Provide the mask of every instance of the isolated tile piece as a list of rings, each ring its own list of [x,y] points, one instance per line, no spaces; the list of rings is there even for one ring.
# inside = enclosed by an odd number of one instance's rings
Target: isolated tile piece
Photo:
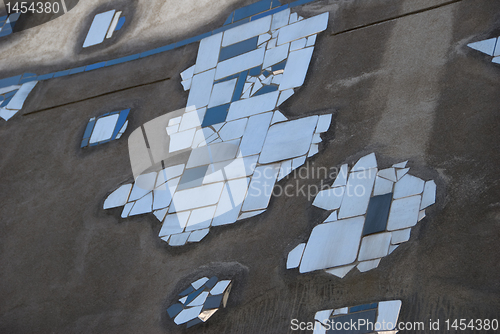
[[[107,33],[116,10],[111,10],[106,12],[95,15],[83,45],[84,48],[102,43]]]
[[[390,207],[392,200],[392,193],[371,197],[369,203],[362,235],[364,236],[375,233],[381,232],[386,230],[387,222],[389,214]]]
[[[100,144],[106,143],[113,140],[119,139],[126,129],[128,124],[127,118],[130,111],[130,109],[126,109],[121,111],[117,111],[94,118],[91,118],[88,123],[85,131],[81,145],[82,148],[88,146],[94,146]]]

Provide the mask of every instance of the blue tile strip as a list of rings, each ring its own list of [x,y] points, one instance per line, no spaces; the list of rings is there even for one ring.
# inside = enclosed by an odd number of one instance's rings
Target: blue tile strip
[[[124,17],[120,17],[120,18],[115,29],[115,31],[116,31],[120,30],[123,26],[126,20],[126,18]]]
[[[219,106],[207,109],[204,119],[203,118],[202,128],[205,127],[223,122],[224,122],[227,116],[228,111],[230,104],[225,104]]]
[[[349,313],[355,312],[368,310],[370,309],[374,309],[378,307],[378,303],[374,303],[370,304],[366,304],[353,307],[352,306],[349,310]]]
[[[130,109],[127,109],[120,112],[120,115],[117,121],[111,140],[115,140],[118,133],[121,129],[125,123],[130,111]]]
[[[239,75],[239,77],[236,85],[235,90],[233,94],[231,102],[234,102],[240,99],[240,97],[243,91],[244,85],[246,81],[247,73],[248,75],[248,69],[247,71],[241,72]]]
[[[197,42],[206,37],[225,31],[254,20],[273,14],[282,10],[306,4],[317,0],[298,0],[286,5],[281,6],[279,0],[262,0],[232,12],[222,27],[206,33],[177,42],[140,53],[111,60],[61,71],[55,73],[44,74],[37,77],[29,77],[32,79],[23,82],[36,80],[40,81],[83,72],[83,68],[88,71],[131,61],[164,52],[192,43]],[[21,80],[21,75],[0,80],[0,88],[19,84]],[[4,33],[8,34],[12,33],[12,29],[6,26],[0,32],[0,38]],[[121,17],[115,30],[119,30],[125,21],[125,17]],[[16,22],[17,18],[14,19],[12,25]]]
[[[219,56],[219,62],[223,61],[253,50],[257,48],[258,36],[251,38],[235,44],[225,47],[221,48]]]
[[[273,92],[279,89],[277,85],[265,85],[260,89],[252,96],[256,96],[261,95],[268,93]]]

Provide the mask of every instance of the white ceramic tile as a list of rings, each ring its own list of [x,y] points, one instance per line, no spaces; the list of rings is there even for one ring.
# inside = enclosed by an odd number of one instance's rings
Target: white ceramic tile
[[[8,86],[6,87],[0,88],[0,95],[7,93],[20,88],[22,86],[20,85],[10,85],[12,86]]]
[[[350,313],[348,311],[348,307],[343,307],[345,308],[335,309],[332,315],[334,316],[337,315],[346,314]]]
[[[426,217],[425,210],[420,210],[422,211],[419,211],[418,221],[420,221],[424,218]]]
[[[397,169],[396,171],[397,179],[399,180],[409,172],[410,168],[405,168],[403,169]]]
[[[313,329],[313,334],[326,334],[326,327],[322,327],[324,326],[319,323],[320,322],[315,322],[315,325]]]
[[[393,187],[394,183],[391,181],[381,177],[377,176],[376,179],[374,188],[373,192],[373,196],[376,196],[390,193],[393,191]]]
[[[304,164],[307,157],[306,155],[293,159],[292,160],[292,170],[294,170],[303,165]]]
[[[270,85],[273,78],[273,75],[269,75],[269,76],[261,81],[263,85]]]
[[[290,15],[289,24],[290,24],[294,23],[298,21],[298,14],[294,12],[295,13],[291,13]]]
[[[173,214],[168,214],[165,219],[161,229],[158,236],[162,237],[166,235],[169,235],[183,232],[189,218],[191,212],[181,212]]]
[[[178,117],[173,118],[169,120],[168,125],[169,126],[175,125],[176,124],[180,124],[181,120],[182,120],[182,116],[178,116]]]
[[[329,128],[331,124],[332,116],[332,114],[327,114],[325,115],[320,115],[318,120],[318,124],[315,132],[320,133],[326,132]]]
[[[263,64],[263,68],[265,68],[281,62],[282,61],[287,58],[288,55],[289,45],[288,43],[271,49],[266,51]]]
[[[391,207],[387,226],[387,230],[391,231],[396,230],[402,229],[414,226],[417,223],[421,198],[421,195],[407,197],[393,201]]]
[[[249,89],[244,92],[241,97],[241,99],[246,99],[250,97],[250,94],[253,88],[253,84],[252,84]]]
[[[125,205],[121,215],[122,219],[123,218],[129,217],[128,216],[131,210],[135,203],[136,202],[130,202],[132,203],[128,203]]]
[[[399,245],[390,245],[389,250],[389,254],[393,254],[391,253],[399,247]]]
[[[197,290],[206,283],[209,279],[207,277],[203,277],[199,279],[192,283],[191,284],[194,289]]]
[[[153,210],[163,209],[170,205],[174,193],[181,178],[175,178],[162,185],[153,191],[153,199],[154,197],[153,206]]]
[[[248,156],[257,154],[261,153],[262,149],[270,124],[273,114],[272,112],[268,112],[250,117],[247,124],[246,129],[241,141],[240,150],[242,156]]]
[[[116,190],[107,197],[104,203],[103,208],[106,209],[113,208],[125,205],[127,202],[132,186],[132,184],[125,184],[127,185],[123,185]]]
[[[119,11],[115,13],[108,30],[106,36],[107,39],[111,38],[115,30],[122,12],[123,11]]]
[[[190,231],[197,230],[205,228],[210,227],[213,218],[216,210],[216,205],[197,209],[192,211],[188,222],[186,227],[186,231]]]
[[[401,300],[394,300],[392,301],[388,301],[380,302],[378,306],[378,314],[376,322],[381,324],[383,323],[387,324],[389,323],[394,326],[391,328],[383,328],[386,330],[390,330],[395,329],[397,324],[401,306]]]
[[[351,170],[351,172],[356,172],[365,170],[373,168],[377,168],[377,163],[376,158],[374,153],[372,153],[359,159],[357,163],[355,164]]]
[[[277,106],[279,106],[294,94],[294,90],[293,89],[289,89],[281,92],[278,101]],[[283,79],[280,80],[283,81]]]
[[[260,166],[256,168],[249,187],[248,192],[242,207],[242,211],[250,211],[262,209],[266,209],[268,205],[279,172],[280,164],[271,164],[273,165]]]
[[[169,235],[165,235],[167,236],[160,237],[160,239],[166,242],[168,242],[171,236]]]
[[[267,44],[266,50],[267,48],[268,50],[273,48],[276,47],[277,38],[272,38]]]
[[[393,231],[392,234],[391,244],[396,245],[394,244],[399,244],[405,242],[409,240],[411,232],[411,228],[406,228],[408,229]]]
[[[223,33],[221,32],[203,39],[200,42],[194,73],[198,73],[203,72],[216,66],[218,61],[222,38]]]
[[[395,182],[397,181],[395,168],[389,168],[381,170],[380,170],[377,175],[384,178],[389,180]]]
[[[173,201],[171,206],[169,212],[182,211],[189,210],[201,207],[208,206],[216,204],[219,200],[222,189],[225,183],[215,183],[211,184],[205,185],[199,187],[178,191],[174,194]]]
[[[243,157],[244,158],[239,157],[233,160],[229,164],[227,161],[210,165],[206,175],[203,181],[204,184],[220,181],[226,180],[230,180],[243,177],[252,175],[255,169],[257,163],[258,155],[253,155],[255,156]]]
[[[496,58],[495,56],[492,60],[493,63],[500,64],[500,58],[498,55]],[[500,47],[500,44],[499,45]]]
[[[208,107],[209,108],[225,104],[231,101],[234,91],[234,89],[238,79],[235,78],[227,81],[219,82],[221,83],[214,84],[212,93]]]
[[[168,208],[165,208],[165,209],[154,211],[154,214],[158,221],[163,222],[168,211]]]
[[[283,122],[289,120],[278,110],[276,111],[275,111],[272,119],[271,124],[274,124],[279,122]]]
[[[3,107],[1,108],[0,109],[0,117],[1,117],[6,121],[7,121],[15,115],[19,110],[10,110]]]
[[[182,246],[186,244],[187,240],[188,239],[191,232],[186,232],[184,233],[176,234],[172,235],[168,241],[169,245],[172,246]]]
[[[489,39],[480,41],[472,43],[467,44],[467,46],[471,48],[492,56],[494,53],[497,38],[491,38]]]
[[[15,94],[11,100],[5,107],[7,109],[17,110],[21,110],[26,99],[30,93],[37,83],[39,81],[32,81],[30,82],[24,83]]]
[[[134,184],[129,200],[129,201],[133,201],[143,197],[143,196],[152,191],[155,187],[155,183],[157,174],[155,171],[151,173],[143,174],[137,177]]]
[[[260,80],[257,80],[253,87],[250,95],[253,96],[257,91],[263,87],[263,86]]]
[[[318,116],[312,116],[272,125],[269,130],[259,159],[259,163],[264,164],[297,157],[303,155],[308,152],[316,125],[318,120]]]
[[[313,202],[314,206],[321,208],[325,210],[332,210],[337,209],[341,206],[342,200],[344,195],[345,187],[338,187],[334,188],[321,191],[318,193]]]
[[[497,40],[495,49],[493,55],[495,57],[500,55],[500,44],[498,40],[500,39],[500,37],[498,37]],[[493,60],[494,62],[494,59]]]
[[[408,161],[409,160],[395,164],[392,165],[392,167],[397,168],[405,168]]]
[[[192,143],[196,132],[196,128],[195,128],[187,130],[170,135],[169,151],[174,152],[185,149],[190,148],[191,148]]]
[[[425,185],[422,197],[422,201],[420,206],[420,210],[424,209],[431,205],[435,203],[436,190],[436,186],[435,182],[433,180],[425,182]]]
[[[265,33],[261,35],[259,35],[258,42],[257,44],[260,45],[265,42],[267,42],[270,38],[271,40],[271,35],[269,33]]]
[[[281,81],[283,77],[283,74],[279,74],[272,76],[272,80],[271,83],[274,84],[278,85],[281,84]]]
[[[224,141],[226,141],[239,138],[243,136],[246,126],[248,119],[246,118],[242,118],[244,119],[240,119],[226,123],[219,132],[219,134],[220,138]]]
[[[178,314],[174,319],[174,322],[178,325],[180,325],[188,322],[198,317],[198,316],[202,310],[203,306],[202,305],[194,307],[185,309]]]
[[[192,66],[188,68],[182,72],[180,73],[182,81],[183,80],[187,80],[192,78],[194,74],[194,70],[196,65],[192,65]],[[170,122],[169,125],[171,125]]]
[[[325,270],[327,273],[338,277],[341,278],[345,277],[355,266],[356,265],[348,265],[346,266],[338,267],[330,269]]]
[[[191,146],[193,149],[200,146],[205,146],[207,143],[207,141],[210,142],[210,139],[215,133],[212,128],[206,127],[205,128],[199,129],[196,132],[193,141],[192,146]],[[215,134],[214,139],[218,138]]]
[[[191,86],[192,80],[192,78],[182,81],[181,82],[182,85],[184,90],[185,91],[189,90]]]
[[[240,214],[237,220],[242,220],[256,216],[261,214],[267,210],[258,210],[254,211],[244,212]]]
[[[309,47],[314,45],[316,40],[317,35],[311,35],[313,36],[309,36],[307,39],[306,47]]]
[[[388,253],[389,246],[391,241],[391,232],[385,232],[366,236],[362,238],[358,259],[360,261],[372,260],[386,256]]]
[[[111,139],[117,122],[120,114],[115,114],[109,116],[103,117],[98,119],[96,123],[90,139],[90,144],[99,142]]]
[[[84,48],[102,43],[106,35],[111,22],[115,13],[115,10],[111,10],[106,12],[95,15],[95,16],[88,32],[85,40],[83,46]]]
[[[313,144],[317,144],[321,142],[322,141],[321,137],[319,133],[315,133],[313,136],[312,141]]]
[[[234,223],[238,218],[243,201],[247,192],[249,182],[249,178],[241,178],[243,179],[229,180],[225,185],[219,202],[217,208],[215,216],[211,226],[216,226]]]
[[[290,9],[286,9],[275,14],[273,14],[272,19],[271,30],[275,30],[284,26],[288,24],[289,20],[290,13]]]
[[[116,138],[117,139],[119,139],[121,136],[126,130],[128,126],[129,121],[127,120],[120,130]]]
[[[286,269],[297,268],[300,264],[300,263],[306,244],[304,243],[300,243],[302,244],[297,245],[293,250],[289,252],[287,259]]]
[[[218,295],[224,293],[224,292],[227,288],[231,282],[231,280],[221,280],[210,290],[210,294],[213,295]]]
[[[293,51],[304,48],[306,45],[307,39],[305,38],[301,38],[303,39],[296,40],[290,43],[290,51]]]
[[[325,310],[317,312],[315,315],[314,319],[323,324],[326,324],[329,320],[330,316],[332,315],[333,309],[328,309],[330,310]]]
[[[273,110],[275,108],[279,93],[278,91],[268,93],[264,94],[248,98],[248,99],[236,101],[231,104],[227,116],[226,121],[229,121],[250,116],[269,111]]]
[[[343,164],[338,171],[337,176],[333,184],[332,183],[332,188],[341,186],[345,186],[347,184],[348,172],[348,166],[347,164]]]
[[[319,152],[319,148],[318,144],[313,144],[315,143],[311,144],[310,149],[308,153],[308,157],[312,157],[313,156]]]
[[[365,261],[358,263],[357,267],[360,272],[366,272],[375,268],[377,268],[379,264],[381,259],[374,259],[376,260],[366,261]]]
[[[226,60],[221,62],[217,64],[215,79],[217,80],[240,72],[260,65],[262,64],[264,57],[265,49],[261,48],[243,54]]]
[[[199,306],[204,304],[209,293],[208,291],[204,291],[198,296],[190,303],[186,306],[192,307],[195,306]]]
[[[404,175],[395,185],[394,190],[394,199],[420,194],[423,192],[425,182],[419,178],[413,176],[408,174]]]
[[[335,211],[331,213],[324,222],[327,223],[325,222],[330,222],[338,220],[338,214],[337,216],[338,211]]]
[[[184,113],[181,122],[179,126],[179,132],[194,128],[201,126],[204,117],[206,112],[206,108],[199,108],[201,109],[191,111]]]
[[[237,140],[233,140],[225,142],[207,145],[210,151],[211,161],[214,163],[224,161],[235,158],[237,153],[240,146],[240,139],[235,139]]]
[[[185,303],[188,297],[189,296],[185,296],[185,297],[179,299],[179,302],[183,304]]]
[[[222,42],[222,46],[225,47],[232,44],[260,35],[269,31],[271,24],[272,16],[271,15],[265,17],[236,27],[228,30],[224,32],[224,36]]]
[[[302,86],[304,82],[312,55],[314,48],[310,47],[296,51],[290,52],[284,71],[282,80],[279,89],[279,91]]]
[[[346,191],[339,212],[339,219],[365,214],[368,206],[369,201],[372,191],[376,175],[378,169],[375,168],[367,170],[353,173],[349,173],[349,177],[347,182]]]
[[[209,228],[205,228],[207,229],[197,230],[192,232],[188,239],[188,242],[197,242],[201,241],[209,232],[210,230]]]
[[[278,45],[290,42],[294,40],[302,38],[310,35],[319,33],[327,28],[329,12],[321,14],[284,27],[280,29],[278,39]]]
[[[280,167],[280,171],[278,177],[278,181],[279,181],[288,175],[292,172],[292,160],[287,160],[283,162],[282,162]]]
[[[215,69],[213,69],[208,71],[197,74],[193,77],[189,94],[187,104],[187,106],[194,106],[195,109],[198,109],[208,105],[212,89],[215,73]]]
[[[303,273],[309,272],[320,269],[325,269],[349,264],[356,260],[362,231],[364,223],[364,217],[356,217],[354,218],[317,225],[313,230],[307,243],[301,263],[299,271]]]
[[[183,173],[185,165],[184,164],[180,164],[174,166],[168,167],[160,171],[157,178],[155,187],[157,187],[163,184],[167,181],[171,179],[179,176]]]
[[[138,200],[136,202],[129,214],[129,216],[137,215],[152,212],[152,205],[153,197],[152,193],[150,193]]]

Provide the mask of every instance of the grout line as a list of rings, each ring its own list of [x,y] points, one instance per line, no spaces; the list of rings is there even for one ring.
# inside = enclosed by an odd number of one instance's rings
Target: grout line
[[[30,115],[49,110],[82,102],[109,95],[125,91],[132,89],[141,87],[166,81],[172,79],[169,77],[166,78],[147,83],[120,89],[93,96],[83,99],[57,105],[33,111],[28,113],[24,113],[23,116],[25,116]]]
[[[437,5],[418,10],[413,11],[393,17],[358,26],[341,31],[333,33],[329,36],[334,36],[365,28],[391,21],[406,17],[417,14],[425,12],[443,7],[456,3],[463,1],[461,0],[452,0],[447,2]]]
[[[61,2],[65,15],[67,12],[67,8],[65,2],[65,0],[61,0]]]

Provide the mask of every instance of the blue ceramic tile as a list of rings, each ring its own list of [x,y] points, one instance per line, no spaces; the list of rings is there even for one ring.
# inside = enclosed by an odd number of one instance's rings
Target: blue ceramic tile
[[[167,312],[171,319],[177,316],[183,309],[183,308],[182,304],[178,303],[174,304],[167,309]]]
[[[130,111],[130,109],[126,109],[126,110],[121,111],[115,127],[115,129],[111,138],[114,140],[125,123]]]
[[[240,74],[235,74],[230,76],[214,81],[214,84],[222,82],[231,80],[235,78],[239,77]]]
[[[94,121],[89,122],[86,128],[83,138],[87,138],[87,139],[91,137],[92,131],[93,131],[96,120],[92,120]]]
[[[271,7],[271,1],[269,0],[264,0],[257,2],[247,6],[235,10],[234,15],[234,19],[233,21],[235,22],[270,9]]]
[[[178,185],[177,190],[181,190],[191,188],[197,187],[202,185],[204,176],[205,176],[208,168],[208,165],[199,167],[196,168],[186,169],[183,174],[181,179]]]
[[[36,77],[38,75],[35,73],[24,73],[22,76],[23,79],[26,78]]]
[[[37,79],[36,77],[31,77],[29,78],[22,78],[19,83],[20,84],[26,83],[27,82],[33,81]]]
[[[226,104],[207,109],[205,116],[203,120],[202,127],[206,127],[211,125],[220,123],[225,121],[227,116],[228,111],[230,104]]]
[[[223,294],[219,294],[221,295],[211,296],[207,297],[203,307],[203,310],[208,310],[218,308],[220,307],[223,297]]]
[[[0,17],[0,21],[3,21],[7,20],[8,16],[7,14],[6,16],[2,16]]]
[[[249,70],[248,73],[251,76],[256,76],[260,75],[261,71],[261,66],[256,66],[258,67],[255,67]]]
[[[213,34],[210,32],[209,32],[196,36],[192,37],[176,43],[175,46],[176,48],[179,47],[195,42],[199,41],[204,38],[211,36]]]
[[[159,53],[174,49],[175,47],[175,43],[171,44],[161,47],[148,51],[141,53],[141,58]]]
[[[289,6],[290,8],[302,5],[308,3],[315,1],[316,0],[299,0],[294,2],[293,2],[289,4]]]
[[[281,6],[281,4],[279,0],[272,0],[272,3],[271,8],[273,8]],[[287,6],[286,4],[285,6]]]
[[[88,146],[88,145],[90,138],[86,138],[84,139],[83,139],[81,144],[81,148],[83,148],[87,146]]]
[[[115,29],[115,31],[116,31],[120,30],[123,26],[126,20],[126,18],[122,16],[119,20]]]
[[[0,80],[0,88],[18,84],[21,78],[21,75],[17,75],[19,76],[15,76],[3,79]]]
[[[85,68],[85,66],[80,67],[71,69],[69,74],[72,75],[70,74],[74,74],[84,72]]]
[[[13,96],[13,95],[9,97],[6,96],[6,98],[2,103],[1,105],[0,103],[0,107],[4,107],[12,100]]]
[[[249,20],[254,21],[263,17],[277,13],[288,8],[288,5],[283,5],[285,6],[281,6],[268,11],[254,16]]]
[[[362,311],[368,310],[370,309],[374,309],[378,307],[378,303],[374,303],[370,304],[366,304],[353,307],[349,308],[349,313],[357,312]]]
[[[234,10],[229,16],[225,22],[224,25],[228,25],[228,24],[232,23],[232,22],[234,15]]]
[[[4,93],[5,98],[13,97],[17,92],[18,91],[17,89],[12,91],[6,93],[5,95]]]
[[[375,328],[370,324],[375,324],[376,320],[377,312],[376,308],[375,310],[371,310],[357,313],[344,315],[331,318],[329,322],[332,326],[326,333],[329,334],[360,334],[373,333]],[[352,323],[357,325],[352,327],[350,326],[346,327],[342,326],[342,329],[336,329],[335,326],[336,323],[346,324],[345,323],[351,324]],[[362,321],[360,325],[360,319],[365,319],[364,326]],[[347,330],[344,328],[348,328]],[[340,326],[337,327],[340,328]]]
[[[235,87],[235,90],[233,94],[231,102],[233,102],[239,100],[243,91],[243,90],[247,75],[248,75],[248,71],[245,71],[240,73],[237,83]]]
[[[249,22],[250,22],[250,18],[247,18],[231,24],[230,24],[214,30],[213,29],[212,34],[216,34],[233,28],[246,23]]]
[[[106,62],[106,66],[110,66],[126,62],[134,60],[140,58],[141,53],[128,56],[119,58],[112,60]]]
[[[218,278],[215,276],[211,277],[207,282],[205,282],[204,286],[210,289],[211,289],[215,286],[218,281]]]
[[[64,76],[69,75],[70,70],[67,70],[63,71],[55,72],[54,77],[55,78]]]
[[[3,95],[0,95],[0,102],[2,102],[5,98]]]
[[[93,143],[88,146],[93,147],[99,145],[99,143]]]
[[[284,69],[286,65],[286,60],[281,62],[277,64],[276,64],[271,67],[272,69],[272,71],[276,71]]]
[[[104,67],[106,64],[106,62],[98,62],[100,63],[96,63],[91,65],[87,65],[85,71],[89,71]]]
[[[180,297],[186,296],[187,295],[196,290],[191,286],[188,287],[188,288],[180,293],[179,294]]]
[[[264,72],[263,70],[263,74],[266,78],[267,77],[271,74],[269,71],[265,70]]]
[[[265,85],[254,94],[253,96],[263,95],[264,94],[278,90],[278,86],[274,85]]]
[[[54,73],[51,73],[47,74],[41,75],[37,77],[37,81],[38,79],[39,81],[49,79],[53,77],[54,75]]]
[[[251,38],[235,44],[225,47],[221,48],[219,56],[219,62],[223,61],[256,49],[257,48],[258,36]]]
[[[385,231],[387,224],[391,204],[393,196],[393,193],[389,193],[387,194],[381,195],[370,198],[363,230],[363,236],[384,231]]]
[[[194,326],[200,323],[203,323],[202,319],[201,321],[198,317],[188,322],[186,328],[189,328]]]
[[[0,32],[0,37],[3,37],[11,34],[13,29],[4,27]]]
[[[203,287],[201,287],[201,288],[189,294],[185,302],[185,305],[187,305],[197,297],[204,291]]]

